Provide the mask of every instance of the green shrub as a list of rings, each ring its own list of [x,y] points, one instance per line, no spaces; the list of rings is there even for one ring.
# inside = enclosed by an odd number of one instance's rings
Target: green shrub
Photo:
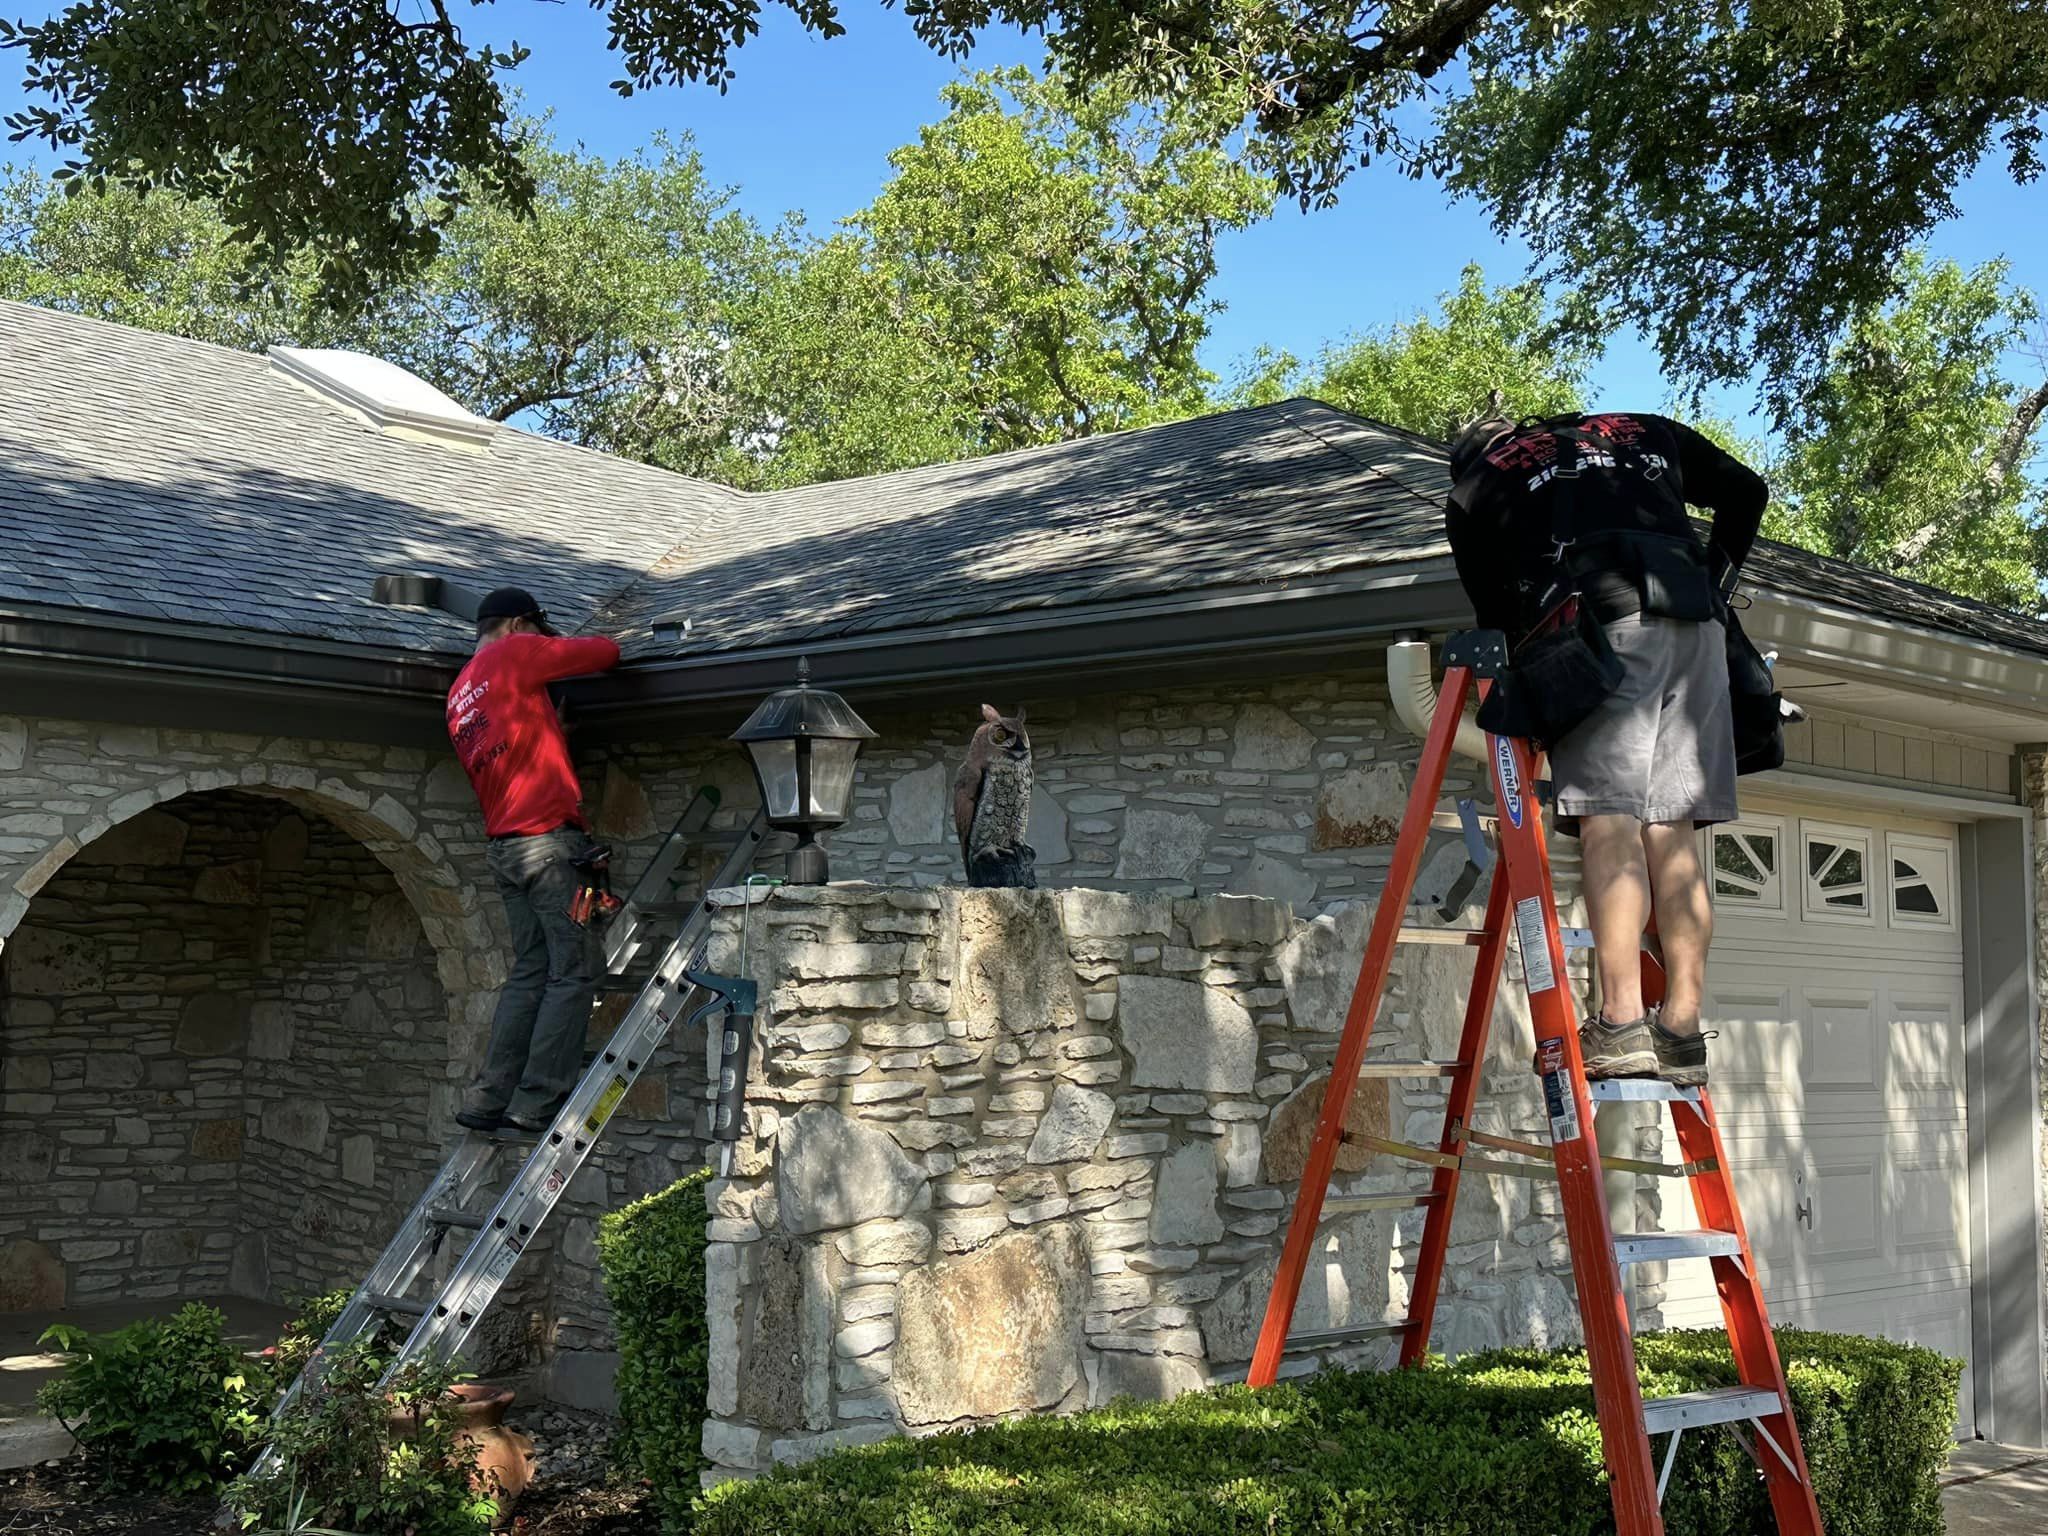
[[[286,1324],[275,1347],[272,1364],[279,1390],[286,1388],[295,1380],[318,1345],[350,1300],[352,1292],[344,1288],[310,1296],[300,1303],[299,1314]]]
[[[444,1396],[457,1377],[451,1367],[412,1363],[400,1371],[393,1386],[377,1390],[384,1362],[368,1340],[358,1340],[336,1352],[319,1392],[304,1398],[275,1427],[272,1439],[278,1462],[261,1477],[243,1477],[228,1492],[228,1502],[248,1529],[338,1528],[362,1536],[469,1536],[488,1530],[497,1512],[495,1498],[476,1490],[477,1450],[458,1436],[457,1417]],[[406,1413],[405,1424],[394,1423],[393,1407]]]
[[[38,1406],[63,1424],[97,1468],[106,1488],[179,1494],[205,1492],[226,1481],[262,1435],[271,1388],[268,1372],[223,1338],[224,1318],[212,1308],[192,1303],[169,1318],[147,1318],[102,1336],[60,1323],[47,1330],[40,1341],[66,1357],[64,1373],[41,1390]]]
[[[1290,1536],[1605,1536],[1613,1527],[1583,1352],[1500,1351],[1403,1373],[1328,1373],[1258,1393],[1228,1387],[1156,1405],[1124,1401],[1072,1418],[1034,1418],[962,1434],[892,1440],[747,1482],[725,1483],[699,1500],[695,1536],[938,1536]],[[1937,1482],[1951,1439],[1959,1365],[1918,1347],[1785,1329],[1777,1335],[1825,1526],[1831,1536],[1941,1536]],[[1773,1527],[1760,1477],[1727,1432],[1697,1429],[1685,1435],[1664,1507],[1670,1536],[1750,1536]],[[1722,1334],[1678,1332],[1639,1338],[1639,1367],[1648,1396],[1730,1384],[1735,1376]]]
[[[616,1388],[621,1427],[617,1449],[623,1459],[648,1480],[669,1530],[686,1530],[700,1484],[701,1436],[708,1386],[708,1333],[705,1290],[706,1208],[704,1189],[711,1175],[707,1169],[681,1179],[667,1189],[604,1216],[599,1226],[598,1249],[620,1354]]]

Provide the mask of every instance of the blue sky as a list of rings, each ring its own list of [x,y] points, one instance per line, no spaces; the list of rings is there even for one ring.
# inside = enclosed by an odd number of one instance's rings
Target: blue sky
[[[618,74],[601,15],[578,0],[502,0],[470,11],[463,24],[478,38],[526,43],[535,53],[514,75],[530,108],[551,110],[558,135],[608,155],[628,152],[664,130],[694,134],[712,179],[738,187],[742,207],[767,220],[796,209],[825,224],[865,205],[887,174],[886,155],[936,115],[937,91],[958,69],[920,44],[903,15],[872,0],[846,0],[847,36],[828,42],[809,36],[779,6],[766,9],[762,33],[735,56],[739,78],[726,95],[703,87],[654,90],[622,100],[606,84]],[[1285,206],[1271,221],[1222,241],[1217,295],[1229,306],[1215,323],[1205,360],[1223,375],[1260,343],[1309,354],[1331,337],[1426,311],[1468,260],[1479,260],[1495,282],[1521,275],[1526,253],[1495,238],[1476,206],[1450,203],[1440,188],[1385,168],[1355,174],[1335,208],[1305,214]],[[1934,250],[1970,263],[2003,254],[2013,259],[2016,281],[2048,292],[2048,206],[2034,188],[2015,188],[1994,163],[1964,187],[1960,215],[1937,232]],[[1616,407],[1661,405],[1669,395],[1651,351],[1634,337],[1614,341],[1594,378],[1595,401]],[[1037,63],[1038,45],[1014,32],[985,37],[973,64]],[[0,113],[22,102],[18,55],[0,53]],[[1747,408],[1738,390],[1715,403],[1728,416]],[[35,12],[43,6],[0,0],[0,9]],[[41,159],[22,146],[9,146],[13,159]]]

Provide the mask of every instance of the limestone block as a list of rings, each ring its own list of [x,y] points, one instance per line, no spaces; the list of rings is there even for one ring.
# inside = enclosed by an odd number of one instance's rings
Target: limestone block
[[[793,1051],[799,1054],[810,1054],[834,1050],[851,1039],[851,1029],[835,1019],[801,1026],[780,1025],[767,1030],[767,1044],[771,1051]]]
[[[1226,1228],[1217,1208],[1219,1167],[1214,1147],[1206,1142],[1181,1146],[1162,1161],[1151,1216],[1151,1237],[1155,1243],[1172,1246],[1205,1244],[1222,1240]]]
[[[1300,1333],[1382,1322],[1387,1314],[1393,1224],[1384,1213],[1366,1212],[1336,1219],[1323,1230],[1303,1282],[1292,1328]],[[1264,1314],[1278,1262],[1277,1250],[1249,1263],[1204,1312],[1200,1326],[1211,1363],[1248,1361]]]
[[[239,1161],[242,1155],[244,1136],[244,1121],[239,1118],[205,1121],[194,1127],[190,1142],[191,1155],[196,1161],[210,1163]]]
[[[1027,1161],[1037,1164],[1087,1161],[1092,1158],[1115,1112],[1115,1102],[1110,1096],[1063,1082],[1055,1088],[1049,1108],[1041,1120],[1027,1152]]]
[[[938,1045],[947,1039],[946,1024],[940,1020],[918,1020],[902,1024],[871,1023],[863,1026],[860,1032],[862,1045],[873,1048],[904,1049]]]
[[[1289,770],[1307,766],[1314,750],[1315,737],[1286,712],[1269,704],[1255,703],[1246,705],[1238,719],[1233,733],[1231,767],[1235,770]]]
[[[138,1244],[138,1261],[145,1268],[177,1268],[196,1263],[201,1255],[204,1234],[195,1230],[179,1229],[153,1229],[142,1232]]]
[[[1278,903],[1260,897],[1220,894],[1185,903],[1186,922],[1196,946],[1206,948],[1226,947],[1239,948],[1275,946],[1286,939],[1291,925],[1288,910]]]
[[[1298,910],[1314,901],[1318,886],[1315,876],[1264,851],[1253,855],[1243,874],[1232,881],[1233,885],[1248,895],[1265,897]]]
[[[955,993],[970,1023],[1019,1035],[1072,1027],[1080,1016],[1077,977],[1067,951],[1060,895],[1047,890],[967,890],[957,893],[960,951]]]
[[[176,865],[182,860],[189,830],[186,822],[164,811],[154,809],[144,811],[117,824],[81,848],[74,861],[81,865],[128,865],[159,867]]]
[[[251,1010],[248,998],[223,992],[206,992],[191,996],[181,1010],[173,1047],[181,1054],[194,1057],[221,1057],[241,1054],[248,1041],[251,1024]]]
[[[324,1101],[303,1096],[292,1096],[265,1106],[261,1118],[262,1133],[266,1139],[312,1153],[323,1151],[329,1130],[329,1109]]]
[[[1324,783],[1317,802],[1316,818],[1310,841],[1315,850],[1389,845],[1395,841],[1408,796],[1407,772],[1401,763],[1383,762],[1335,775]]]
[[[295,1031],[295,1014],[291,1003],[281,1000],[266,1000],[255,1003],[250,1009],[247,1054],[252,1059],[283,1061],[291,1058]]]
[[[1225,1134],[1221,1147],[1227,1187],[1235,1189],[1258,1183],[1262,1149],[1260,1133],[1254,1125],[1246,1122],[1231,1123]]]
[[[470,806],[474,804],[474,792],[459,762],[451,756],[441,759],[428,774],[424,788],[425,799],[429,804]]]
[[[86,1057],[84,1065],[84,1084],[89,1089],[125,1090],[135,1088],[142,1083],[145,1073],[144,1063],[139,1057],[128,1054],[115,1054],[110,1050]]]
[[[820,980],[894,975],[903,968],[904,945],[898,943],[796,943],[788,946],[782,957],[785,974],[802,980]]]
[[[776,1011],[878,1010],[896,1006],[900,998],[900,983],[897,977],[888,977],[788,984],[776,987],[771,1004]]]
[[[842,1449],[878,1443],[895,1435],[896,1429],[886,1422],[850,1426],[814,1435],[773,1440],[771,1444],[771,1458],[776,1464],[799,1465]]]
[[[945,764],[936,763],[897,778],[889,788],[887,818],[893,839],[899,845],[914,847],[949,843],[953,840],[950,831],[950,775]]]
[[[262,903],[263,867],[259,859],[247,859],[208,867],[200,871],[194,886],[194,900],[210,905],[255,906]]]
[[[861,1267],[915,1264],[922,1262],[931,1247],[931,1232],[921,1222],[909,1220],[884,1220],[867,1223],[851,1231],[839,1234],[835,1241],[836,1248],[848,1263]]]
[[[714,1463],[751,1470],[760,1468],[766,1460],[767,1436],[764,1431],[747,1425],[726,1423],[714,1418],[706,1420],[703,1426],[701,1448],[705,1457]]]
[[[1173,927],[1173,902],[1169,896],[1079,890],[1062,892],[1062,916],[1066,933],[1073,939],[1169,936]]]
[[[607,765],[593,822],[597,838],[621,842],[630,842],[653,837],[660,829],[644,788],[636,777],[615,762]]]
[[[376,1140],[366,1133],[345,1137],[341,1143],[340,1169],[343,1180],[363,1187],[374,1187],[376,1180]]]
[[[0,771],[12,772],[21,769],[26,759],[28,735],[27,723],[18,716],[0,715]]]
[[[1302,927],[1277,952],[1275,960],[1285,992],[1294,1029],[1333,1034],[1341,1030],[1359,972],[1372,911],[1368,904],[1349,904],[1322,915]]]
[[[898,1302],[899,1333],[893,1357],[896,1397],[905,1422],[922,1426],[1046,1409],[1061,1405],[1081,1382],[1081,1340],[1089,1283],[1084,1244],[1072,1224],[1058,1224],[999,1238],[974,1253],[905,1274]]]
[[[1266,1182],[1286,1188],[1299,1183],[1330,1074],[1325,1070],[1307,1079],[1273,1110],[1265,1135],[1264,1160]],[[1389,1133],[1388,1083],[1385,1079],[1361,1078],[1356,1085],[1346,1113],[1345,1129],[1353,1133],[1385,1138]],[[1376,1154],[1348,1143],[1340,1143],[1335,1160],[1339,1172],[1358,1172],[1370,1166]]]
[[[148,1122],[140,1117],[124,1117],[116,1117],[114,1125],[114,1141],[116,1145],[133,1146],[147,1145],[151,1138],[151,1130]]]
[[[270,1282],[266,1237],[261,1233],[247,1235],[237,1240],[230,1262],[229,1288],[232,1294],[248,1296],[263,1296],[269,1293]]]
[[[1194,1361],[1175,1355],[1147,1355],[1118,1351],[1099,1354],[1090,1406],[1101,1406],[1121,1396],[1150,1402],[1169,1400],[1186,1392],[1201,1390],[1208,1385],[1205,1375]]]
[[[63,1308],[66,1301],[66,1270],[56,1254],[42,1244],[26,1239],[16,1239],[0,1249],[0,1313],[57,1311]]]
[[[708,1369],[706,1409],[715,1416],[737,1413],[742,1374],[740,1345],[743,1302],[762,1293],[758,1285],[748,1285],[748,1268],[763,1259],[771,1247],[783,1244],[785,1240],[773,1239],[743,1249],[732,1244],[712,1243],[705,1250],[705,1279]],[[749,1358],[756,1370],[746,1378],[749,1383],[776,1369],[782,1355],[773,1349],[761,1347]]]
[[[1209,825],[1196,815],[1136,807],[1126,814],[1116,869],[1116,879],[1186,880],[1193,874],[1207,849]]]
[[[1120,1006],[1124,1040],[1133,1057],[1132,1083],[1138,1087],[1244,1093],[1252,1090],[1257,1068],[1258,1032],[1246,1010],[1226,994],[1195,982],[1128,974],[1120,981]]]
[[[16,995],[63,997],[100,992],[105,988],[106,960],[104,948],[97,940],[24,923],[6,941],[9,992]]]
[[[391,892],[376,899],[370,908],[365,936],[366,951],[371,959],[400,960],[411,958],[417,950],[423,937],[420,920],[409,899],[401,892]]]
[[[93,1185],[90,1207],[95,1214],[133,1215],[139,1210],[140,1188],[138,1181],[125,1179],[101,1179]]]
[[[781,1225],[786,1231],[799,1235],[902,1215],[925,1185],[925,1175],[890,1135],[854,1122],[830,1108],[812,1104],[782,1121],[777,1134],[776,1185]]]
[[[264,838],[263,864],[266,871],[277,873],[293,872],[303,869],[311,842],[310,825],[299,815],[287,815],[274,824]]]
[[[55,1164],[56,1142],[51,1138],[31,1129],[0,1130],[0,1181],[22,1185],[38,1185],[48,1180]]]
[[[1008,1230],[1010,1225],[1007,1216],[1002,1214],[962,1215],[949,1214],[940,1216],[937,1221],[938,1244],[942,1251],[951,1254],[965,1253],[981,1247],[998,1235]]]
[[[1066,863],[1071,859],[1068,812],[1057,797],[1041,789],[1033,798],[1028,818],[1025,840],[1034,849],[1037,867],[1044,869]]]

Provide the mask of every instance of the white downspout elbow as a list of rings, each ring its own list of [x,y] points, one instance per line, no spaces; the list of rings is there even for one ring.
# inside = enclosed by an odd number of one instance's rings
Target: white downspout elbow
[[[1396,717],[1418,737],[1427,737],[1437,705],[1438,692],[1433,679],[1431,649],[1427,641],[1401,640],[1389,645],[1386,664],[1389,689]],[[1486,736],[1469,713],[1458,724],[1453,744],[1455,752],[1483,763],[1488,761]]]

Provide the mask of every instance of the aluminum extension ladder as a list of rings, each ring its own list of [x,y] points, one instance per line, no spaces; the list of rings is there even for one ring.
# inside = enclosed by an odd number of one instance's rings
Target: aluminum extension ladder
[[[719,804],[718,791],[706,787],[694,798],[604,931],[606,970],[615,977],[652,944],[661,919],[676,919],[675,932],[621,1022],[587,1067],[548,1129],[536,1137],[508,1130],[489,1133],[466,1132],[273,1411],[273,1423],[283,1418],[304,1391],[317,1388],[337,1348],[396,1319],[412,1319],[409,1335],[386,1367],[381,1386],[409,1361],[451,1359],[465,1343],[578,1170],[601,1138],[607,1122],[696,991],[713,980],[694,974],[715,911],[713,893],[741,882],[766,832],[758,813],[695,902],[677,902],[672,894],[684,856]],[[493,1197],[494,1173],[505,1150],[532,1147],[512,1181]],[[459,1246],[460,1255],[426,1295],[411,1294],[430,1267]],[[254,1470],[259,1474],[274,1464],[275,1451],[267,1449]],[[717,993],[702,1012],[724,1000]]]
[[[1727,1423],[1762,1468],[1780,1536],[1822,1536],[1818,1510],[1709,1092],[1648,1079],[1586,1080],[1536,790],[1538,757],[1525,740],[1486,736],[1499,846],[1482,926],[1474,930],[1403,926],[1449,764],[1468,700],[1483,698],[1506,661],[1505,639],[1497,630],[1454,635],[1444,650],[1445,674],[1329,1080],[1248,1378],[1253,1386],[1271,1385],[1287,1352],[1397,1335],[1403,1367],[1424,1359],[1444,1270],[1460,1177],[1464,1170],[1558,1181],[1618,1536],[1662,1536],[1661,1499],[1684,1430]],[[1627,1263],[1687,1259],[1710,1260],[1741,1385],[1648,1400],[1641,1394],[1620,1268]],[[1406,1320],[1290,1335],[1291,1320],[1322,1221],[1337,1214],[1420,1205],[1426,1214]],[[1367,1060],[1366,1053],[1397,943],[1457,942],[1477,950],[1477,969],[1455,1061]],[[1550,1147],[1477,1132],[1471,1122],[1512,923],[1528,986]],[[1443,1138],[1434,1150],[1346,1131],[1347,1110],[1359,1078],[1450,1080]],[[1686,1178],[1705,1230],[1614,1237],[1608,1221],[1602,1169]],[[1668,1103],[1684,1161],[1676,1166],[1602,1157],[1592,1131],[1598,1100]],[[1422,1162],[1435,1170],[1427,1193],[1325,1199],[1341,1144]],[[1469,847],[1480,840],[1470,801],[1459,805]],[[1653,1460],[1652,1436],[1669,1433],[1660,1471]],[[1473,1148],[1520,1155],[1517,1161],[1473,1155]]]

